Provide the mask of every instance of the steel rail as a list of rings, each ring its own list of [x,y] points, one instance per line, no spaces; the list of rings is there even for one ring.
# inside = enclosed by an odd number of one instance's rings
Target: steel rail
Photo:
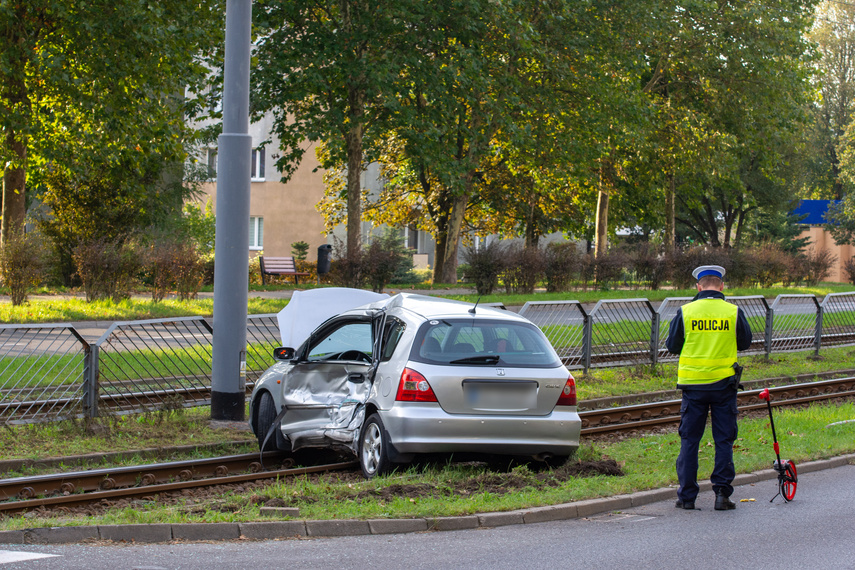
[[[678,423],[680,419],[679,413],[681,400],[668,401],[639,404],[630,406],[584,411],[579,414],[582,421],[582,435],[624,431],[665,424]],[[844,397],[855,397],[855,376],[846,378],[768,388],[770,392],[776,399],[771,402],[776,407],[801,405],[806,403]],[[744,412],[765,408],[766,404],[759,401],[758,395],[762,390],[758,389],[739,393],[738,398],[739,411]]]
[[[36,496],[62,493],[66,494],[123,488],[141,485],[215,477],[222,477],[232,473],[249,471],[254,472],[262,471],[262,461],[266,460],[271,463],[275,460],[283,458],[281,453],[269,452],[260,457],[258,453],[235,455],[211,458],[160,463],[41,475],[0,480],[0,500],[19,498],[28,499]]]
[[[11,514],[23,512],[41,507],[60,508],[96,503],[105,500],[114,500],[141,496],[152,497],[161,493],[177,491],[187,489],[225,485],[306,474],[346,469],[356,466],[358,462],[343,462],[325,465],[283,469],[201,479],[139,486],[121,489],[106,490],[84,493],[72,493],[40,498],[4,502],[0,503],[0,513]],[[136,468],[138,473],[142,473],[152,466],[145,466],[143,470]]]

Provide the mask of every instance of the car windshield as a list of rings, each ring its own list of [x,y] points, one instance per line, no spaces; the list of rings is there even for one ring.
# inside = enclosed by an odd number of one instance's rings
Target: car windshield
[[[470,319],[441,319],[427,321],[419,331],[410,358],[421,362],[455,365],[494,365],[528,367],[555,367],[560,365],[555,352],[539,329],[531,324],[522,322]]]

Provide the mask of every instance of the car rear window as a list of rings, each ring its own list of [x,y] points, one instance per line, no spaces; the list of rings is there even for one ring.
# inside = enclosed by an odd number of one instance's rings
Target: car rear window
[[[535,367],[552,368],[561,364],[548,341],[539,329],[530,323],[507,321],[468,319],[441,319],[428,321],[420,327],[410,355],[411,360],[435,364],[498,365],[513,367]]]

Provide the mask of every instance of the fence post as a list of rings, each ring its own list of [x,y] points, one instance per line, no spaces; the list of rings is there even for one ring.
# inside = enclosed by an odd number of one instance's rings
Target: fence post
[[[89,418],[93,418],[98,417],[98,405],[99,401],[98,392],[98,370],[99,346],[94,344],[84,347],[83,411],[85,416]]]
[[[660,322],[661,317],[658,311],[653,310],[651,305],[652,316],[651,337],[650,342],[651,362],[654,369],[658,363]]]
[[[764,333],[765,355],[766,360],[769,360],[772,348],[774,313],[774,309],[767,305],[766,312],[765,329]]]
[[[585,312],[583,319],[583,340],[582,344],[583,358],[583,372],[587,375],[591,366],[592,352],[592,319],[589,313]]]
[[[817,304],[817,312],[815,332],[814,348],[815,356],[819,357],[819,353],[821,348],[822,337],[823,321],[824,312],[822,304]]]

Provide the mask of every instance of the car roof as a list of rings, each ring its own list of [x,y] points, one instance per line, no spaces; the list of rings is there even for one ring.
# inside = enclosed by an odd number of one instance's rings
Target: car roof
[[[405,310],[417,314],[425,319],[434,318],[458,318],[463,317],[496,318],[524,322],[530,322],[513,312],[482,305],[478,306],[472,303],[419,294],[407,293],[399,293],[390,298],[386,299],[353,309],[353,314],[363,314],[367,310],[387,309],[392,313],[398,310]],[[474,315],[471,311],[472,307],[476,307]]]

